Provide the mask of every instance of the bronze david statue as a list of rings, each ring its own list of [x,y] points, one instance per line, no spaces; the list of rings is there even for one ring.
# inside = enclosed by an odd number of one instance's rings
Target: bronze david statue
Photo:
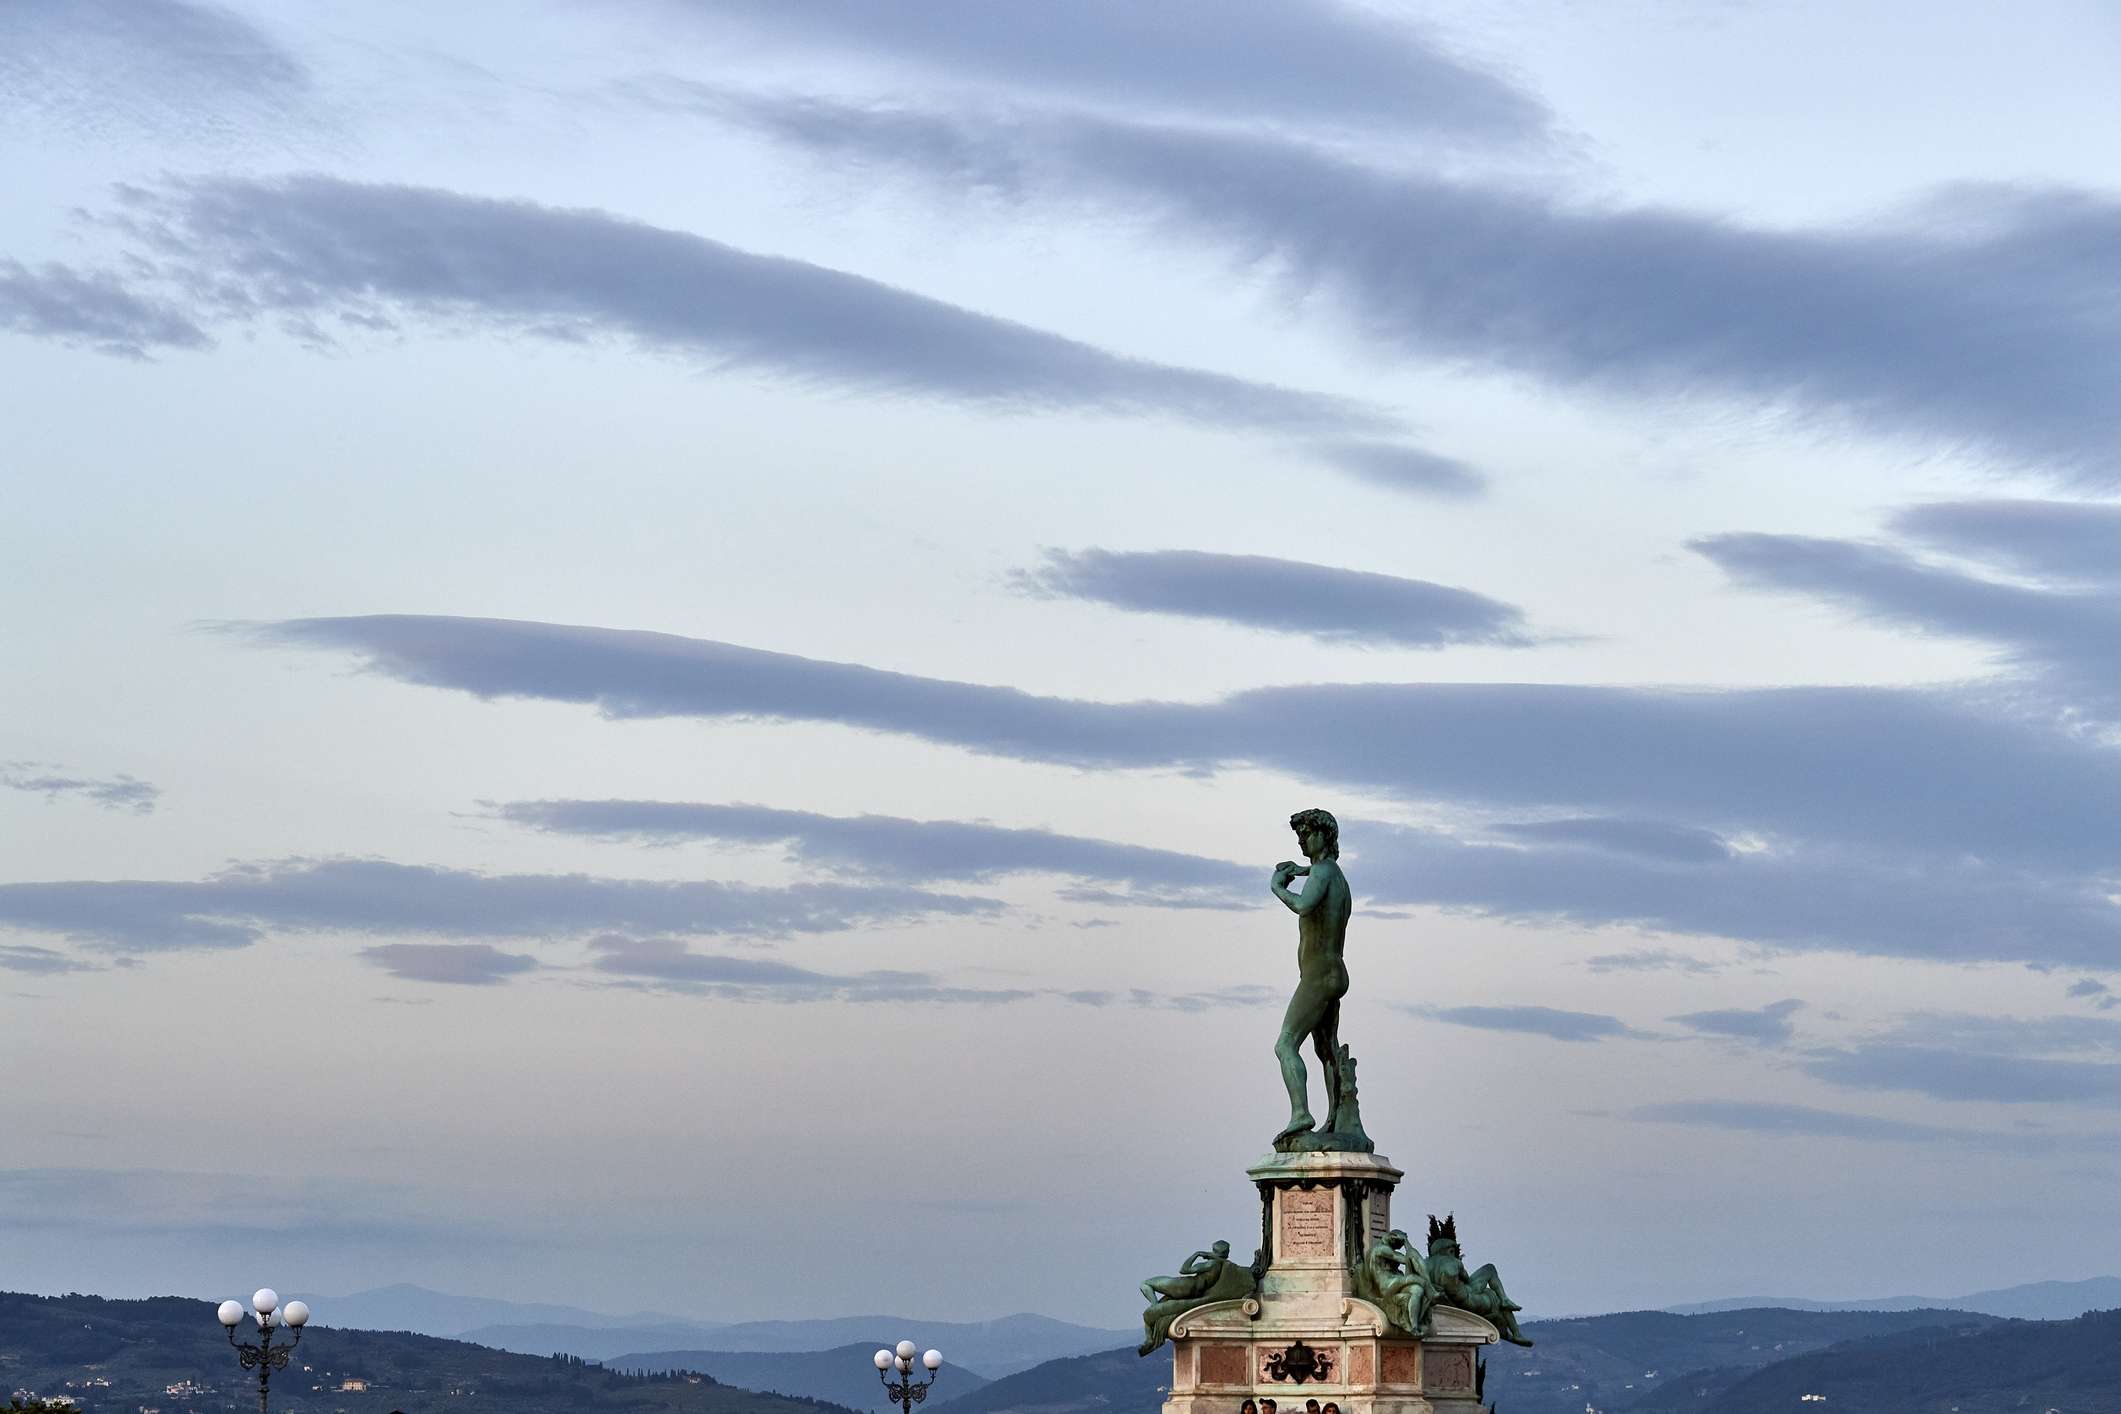
[[[1362,1130],[1355,1094],[1353,1060],[1338,1038],[1339,1006],[1350,984],[1343,956],[1353,898],[1339,863],[1339,827],[1334,817],[1323,809],[1306,809],[1292,816],[1289,822],[1308,863],[1281,862],[1274,868],[1271,891],[1298,919],[1298,980],[1274,1047],[1290,1102],[1290,1118],[1273,1143],[1278,1152],[1325,1150],[1371,1152],[1374,1146]],[[1309,1105],[1308,1075],[1301,1048],[1308,1039],[1320,1063],[1325,1122],[1318,1125]],[[1290,887],[1300,877],[1306,880],[1300,893]]]

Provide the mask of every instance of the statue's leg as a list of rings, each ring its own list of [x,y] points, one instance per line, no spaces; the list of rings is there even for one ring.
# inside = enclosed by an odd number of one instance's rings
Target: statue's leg
[[[1307,1074],[1300,1048],[1302,1040],[1314,1030],[1330,998],[1311,979],[1301,979],[1291,999],[1274,1047],[1290,1102],[1291,1118],[1279,1137],[1309,1132],[1315,1123],[1308,1106]]]
[[[1499,1274],[1493,1264],[1485,1264],[1470,1277],[1470,1284],[1476,1289],[1484,1291],[1498,1308],[1513,1311],[1522,1308],[1509,1299],[1502,1285]]]
[[[1337,1026],[1341,1000],[1335,998],[1327,1005],[1323,1016],[1312,1033],[1314,1051],[1320,1062],[1327,1113],[1325,1128],[1330,1132],[1339,1128],[1342,1089],[1338,1050]]]

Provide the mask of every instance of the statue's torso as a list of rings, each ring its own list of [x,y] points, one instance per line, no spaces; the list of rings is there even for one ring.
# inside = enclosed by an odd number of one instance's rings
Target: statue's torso
[[[1299,969],[1304,974],[1339,970],[1349,921],[1352,913],[1352,897],[1345,877],[1335,862],[1320,861],[1312,866],[1314,879],[1328,868],[1327,894],[1318,907],[1299,917]]]

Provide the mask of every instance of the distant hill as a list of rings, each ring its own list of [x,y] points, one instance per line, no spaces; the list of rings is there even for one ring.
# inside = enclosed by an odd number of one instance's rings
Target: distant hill
[[[1124,1348],[1059,1359],[1002,1378],[945,1402],[950,1414],[1153,1414],[1167,1394],[1173,1370],[1169,1347],[1139,1358],[1132,1341]]]
[[[1777,1362],[1855,1338],[1889,1335],[1950,1322],[1993,1326],[1997,1318],[1962,1312],[1811,1312],[1772,1308],[1691,1315],[1646,1311],[1527,1323],[1524,1330],[1536,1343],[1532,1350],[1503,1345],[1488,1348],[1486,1394],[1510,1414],[1582,1414],[1587,1404],[1612,1414],[1634,1409],[1678,1379],[1689,1379],[1690,1387],[1721,1386]]]
[[[592,1328],[574,1324],[540,1323],[506,1323],[466,1329],[457,1338],[498,1349],[526,1354],[564,1353],[595,1361],[607,1361],[617,1355],[649,1349],[706,1347],[712,1344],[719,1328],[688,1323],[674,1323]]]
[[[859,1342],[822,1351],[781,1353],[678,1350],[623,1355],[604,1362],[615,1370],[661,1372],[676,1369],[703,1372],[725,1384],[755,1390],[811,1397],[860,1410],[881,1408],[886,1399],[872,1356],[879,1342]],[[974,1392],[990,1383],[986,1377],[953,1360],[945,1364],[929,1397],[930,1403]]]
[[[341,1296],[307,1296],[318,1324],[353,1329],[410,1331],[429,1335],[458,1337],[475,1328],[497,1325],[552,1324],[580,1328],[643,1327],[678,1327],[696,1332],[712,1329],[717,1323],[692,1321],[659,1313],[638,1313],[628,1316],[609,1315],[566,1305],[516,1302],[492,1298],[453,1295],[410,1284],[396,1284]],[[529,1353],[550,1354],[559,1347],[545,1347]]]
[[[1903,1296],[1842,1301],[1828,1301],[1783,1297],[1740,1298],[1673,1306],[1665,1309],[1681,1314],[1701,1314],[1770,1307],[1809,1311],[1892,1311],[1928,1309],[1971,1311],[1995,1316],[2044,1321],[2072,1319],[2087,1312],[2121,1308],[2121,1277],[2099,1277],[2078,1281],[2044,1281],[1950,1297]]]
[[[1950,1409],[1966,1414],[2000,1414],[2004,1411],[2066,1411],[2070,1414],[2121,1414],[2121,1311],[2108,1311],[2057,1322],[1947,1322],[1925,1329],[1846,1343],[1779,1362],[1730,1382],[1680,1380],[1638,1408],[1646,1414],[1787,1414],[1815,1403],[1831,1414],[1929,1414]]]
[[[271,1381],[274,1414],[377,1414],[447,1408],[450,1414],[843,1414],[835,1405],[726,1386],[703,1374],[652,1379],[589,1366],[576,1359],[526,1356],[418,1334],[317,1328],[305,1333],[289,1369]],[[85,1414],[136,1414],[143,1406],[169,1414],[248,1414],[256,1408],[256,1375],[242,1371],[216,1319],[214,1303],[178,1297],[118,1301],[82,1296],[46,1297],[0,1293],[0,1389],[74,1398]],[[366,1387],[345,1389],[350,1379]]]
[[[730,1353],[782,1353],[823,1351],[850,1344],[866,1344],[870,1350],[910,1337],[922,1346],[939,1348],[947,1360],[993,1377],[1013,1373],[1052,1359],[1104,1349],[1130,1338],[1129,1331],[1095,1329],[1032,1314],[1018,1314],[983,1322],[959,1323],[923,1321],[894,1315],[746,1322],[711,1328],[663,1327],[596,1329],[562,1325],[494,1326],[466,1331],[461,1338],[523,1353],[563,1352],[601,1361],[639,1352],[696,1349]]]

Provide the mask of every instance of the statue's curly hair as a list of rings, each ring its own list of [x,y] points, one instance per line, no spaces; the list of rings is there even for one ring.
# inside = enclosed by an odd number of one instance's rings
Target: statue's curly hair
[[[1289,826],[1300,837],[1309,830],[1316,829],[1323,831],[1326,837],[1325,858],[1337,859],[1339,854],[1339,829],[1335,817],[1324,809],[1312,808],[1300,811],[1290,817]]]

